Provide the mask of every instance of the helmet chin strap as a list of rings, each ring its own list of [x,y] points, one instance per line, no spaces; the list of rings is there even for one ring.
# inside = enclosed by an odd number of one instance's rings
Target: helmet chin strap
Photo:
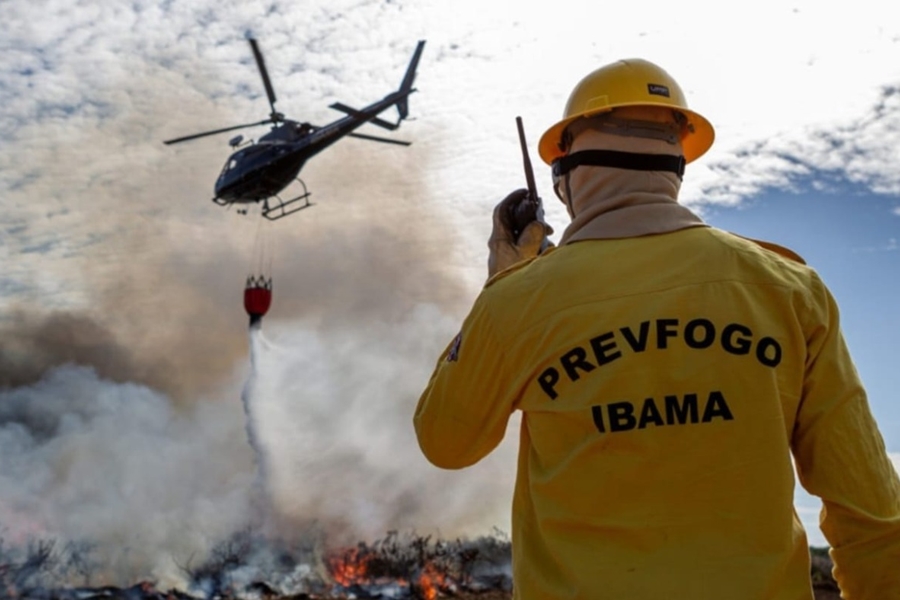
[[[566,155],[553,161],[552,166],[552,173],[555,178],[561,178],[565,176],[576,167],[585,165],[594,166],[601,166],[642,171],[663,171],[675,173],[681,179],[683,175],[686,162],[684,156],[680,155],[634,153],[608,150],[585,150]]]

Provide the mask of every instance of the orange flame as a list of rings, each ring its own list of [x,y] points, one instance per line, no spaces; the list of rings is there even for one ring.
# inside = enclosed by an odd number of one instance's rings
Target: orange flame
[[[371,558],[367,555],[361,554],[357,548],[351,548],[338,555],[334,555],[328,558],[329,570],[335,582],[345,587],[348,587],[355,584],[365,584],[368,580],[368,562]]]
[[[438,590],[446,585],[446,576],[437,569],[433,564],[429,562],[424,567],[417,581],[418,585],[425,600],[435,600],[438,595]]]
[[[344,587],[391,583],[401,586],[409,586],[410,582],[402,578],[390,578],[389,582],[385,576],[375,576],[372,571],[375,555],[369,552],[364,548],[351,548],[334,553],[326,559],[332,579],[338,584]],[[436,565],[429,561],[423,567],[415,581],[420,597],[426,600],[437,600],[440,591],[448,589],[448,576],[439,569]]]

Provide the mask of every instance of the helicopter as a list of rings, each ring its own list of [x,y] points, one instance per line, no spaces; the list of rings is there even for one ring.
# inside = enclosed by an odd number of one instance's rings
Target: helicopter
[[[258,122],[232,126],[168,140],[163,144],[170,145],[239,129],[272,124],[271,130],[256,141],[245,142],[242,134],[232,138],[228,144],[236,150],[230,155],[216,181],[213,202],[219,205],[262,203],[262,215],[270,220],[276,220],[311,206],[310,193],[298,175],[307,160],[346,136],[386,143],[408,146],[409,142],[354,132],[358,127],[368,123],[390,130],[396,130],[402,121],[408,117],[408,96],[417,90],[412,87],[425,40],[418,42],[399,89],[363,108],[356,109],[339,102],[332,103],[329,107],[347,115],[321,127],[287,118],[275,108],[276,98],[257,39],[248,38],[268,99],[271,112],[268,118]],[[303,192],[293,198],[283,199],[277,195],[295,180],[301,184]],[[378,117],[381,113],[392,106],[396,107],[399,115],[395,123]]]

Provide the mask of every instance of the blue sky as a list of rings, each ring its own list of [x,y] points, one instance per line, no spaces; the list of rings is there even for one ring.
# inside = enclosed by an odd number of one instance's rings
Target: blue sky
[[[301,4],[252,0],[136,1],[118,5],[61,0],[52,3],[0,2],[0,348],[19,395],[63,394],[65,375],[54,376],[47,367],[72,359],[94,365],[101,378],[74,375],[85,398],[127,397],[142,385],[161,395],[155,409],[176,413],[185,432],[196,424],[204,440],[241,430],[240,394],[248,369],[246,322],[240,295],[261,235],[274,258],[275,300],[265,328],[274,345],[258,357],[290,393],[271,401],[273,424],[312,418],[299,407],[316,406],[315,417],[343,426],[329,431],[320,462],[304,460],[308,447],[278,436],[278,472],[294,473],[299,487],[284,488],[285,511],[322,506],[353,483],[327,474],[346,473],[349,462],[373,474],[359,506],[346,509],[367,532],[405,525],[453,532],[465,524],[480,531],[507,523],[515,447],[512,433],[495,455],[471,471],[438,477],[416,452],[408,417],[438,352],[453,334],[484,279],[491,210],[496,201],[524,183],[514,118],[522,115],[531,147],[560,114],[571,87],[588,71],[616,59],[639,55],[662,65],[682,84],[691,107],[715,124],[718,139],[709,153],[688,167],[681,198],[716,226],[790,246],[820,272],[841,304],[844,330],[891,453],[900,457],[900,410],[893,397],[898,387],[900,184],[900,8],[880,0],[861,0],[854,4],[768,0],[744,7],[709,1],[620,3],[602,8],[602,18],[585,18],[582,2],[310,0]],[[427,40],[410,106],[413,118],[391,136],[414,142],[408,149],[346,139],[308,163],[301,174],[317,207],[263,229],[255,213],[244,218],[210,203],[215,178],[229,153],[226,135],[168,147],[161,140],[265,118],[270,110],[245,37],[258,37],[283,114],[319,125],[342,116],[327,107],[335,101],[361,107],[396,89],[417,40]],[[101,520],[78,512],[64,478],[51,476],[63,462],[91,474],[94,445],[79,453],[62,444],[21,457],[42,476],[17,487],[0,486],[0,514],[43,501],[45,520],[71,534],[102,531]],[[153,467],[153,477],[171,487],[210,472],[199,488],[221,497],[225,468],[208,466],[200,443],[185,464],[200,465],[190,473]],[[550,222],[561,232],[567,219],[550,188],[549,172],[531,153]],[[246,441],[239,433],[219,455],[243,456],[235,465],[244,483],[251,467]],[[407,508],[405,519],[383,515],[370,504],[386,494]],[[108,517],[125,489],[144,489],[123,472],[121,488],[109,489]],[[155,465],[152,442],[134,449],[136,464]],[[814,503],[801,497],[804,519],[816,542]],[[129,512],[114,522],[133,536],[135,519]],[[0,467],[0,481],[21,482],[28,478]],[[170,538],[159,538],[162,546],[188,547]],[[178,532],[179,512],[165,531]],[[159,443],[173,444],[160,426]],[[48,515],[77,514],[65,522]]]
[[[894,213],[900,202],[898,197],[874,195],[864,190],[848,186],[843,190],[824,193],[809,190],[797,193],[769,192],[748,199],[740,207],[711,209],[705,219],[715,226],[747,236],[776,242],[793,249],[818,271],[838,301],[844,333],[889,447],[894,452],[900,451],[900,406],[895,399],[900,380],[897,364],[896,342],[900,334],[900,266],[900,221]]]

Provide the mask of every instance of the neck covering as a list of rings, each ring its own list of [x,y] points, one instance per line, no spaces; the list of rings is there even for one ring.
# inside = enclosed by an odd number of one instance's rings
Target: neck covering
[[[681,180],[675,173],[656,171],[641,171],[592,166],[579,166],[568,174],[568,184],[560,181],[560,190],[564,198],[570,191],[571,197],[567,203],[572,220],[560,239],[560,245],[590,239],[608,239],[634,237],[666,233],[690,227],[708,226],[701,218],[677,201]],[[591,149],[612,150],[637,153],[678,155],[681,151],[680,145],[673,145],[661,140],[617,136],[595,130],[588,130],[577,135],[569,152]]]

